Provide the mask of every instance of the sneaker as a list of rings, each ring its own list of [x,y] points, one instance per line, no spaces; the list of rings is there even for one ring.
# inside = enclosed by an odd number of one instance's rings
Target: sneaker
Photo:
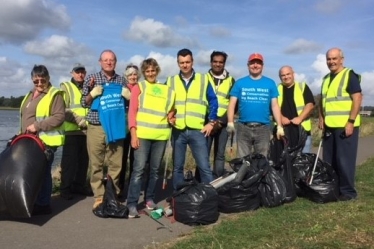
[[[103,198],[95,198],[95,203],[94,201],[93,209],[95,209],[97,207],[103,202]]]
[[[140,216],[137,210],[136,206],[130,206],[129,208],[128,206],[129,212],[129,213],[128,217],[131,218],[140,218]]]
[[[45,215],[50,214],[52,213],[51,206],[49,205],[39,205],[35,204],[32,212],[32,216],[41,215]]]
[[[73,199],[73,195],[71,193],[67,192],[61,192],[60,195],[60,197],[66,200],[70,200]]]
[[[157,209],[157,205],[155,204],[153,200],[150,200],[146,202],[146,206],[148,210],[156,210]]]

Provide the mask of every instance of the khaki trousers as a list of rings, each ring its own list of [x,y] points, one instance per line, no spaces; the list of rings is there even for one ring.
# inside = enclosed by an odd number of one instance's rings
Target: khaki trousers
[[[120,190],[118,186],[120,173],[121,172],[123,151],[123,146],[124,140],[121,140],[114,143],[106,144],[106,136],[103,129],[101,125],[88,125],[87,134],[87,148],[90,161],[91,177],[90,182],[95,198],[99,198],[103,197],[105,191],[105,187],[102,183],[104,166],[108,168],[107,172],[113,180],[116,190],[117,194],[119,194]]]

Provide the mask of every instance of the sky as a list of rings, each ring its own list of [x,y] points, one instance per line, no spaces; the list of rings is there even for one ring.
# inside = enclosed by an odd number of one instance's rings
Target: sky
[[[98,1],[58,0],[0,0],[0,96],[8,97],[25,95],[34,86],[29,75],[34,64],[46,64],[51,76],[51,83],[55,86],[69,79],[73,64],[78,62],[85,65],[88,73],[93,73],[100,70],[98,61],[100,53],[105,49],[112,49],[116,54],[118,59],[116,72],[122,75],[127,64],[132,63],[139,65],[146,58],[155,58],[161,66],[160,81],[179,72],[176,57],[178,50],[188,47],[193,53],[195,71],[205,73],[210,69],[210,55],[213,50],[223,51],[228,54],[226,69],[237,79],[248,75],[247,62],[250,53],[261,53],[264,57],[264,74],[279,83],[278,71],[280,67],[286,65],[292,66],[295,72],[296,81],[306,81],[315,95],[319,93],[323,75],[329,72],[326,64],[325,53],[329,48],[338,47],[344,51],[345,65],[363,76],[361,83],[364,96],[363,105],[374,105],[374,55],[374,28],[374,0],[267,0],[209,0],[139,0],[135,1],[115,0]]]

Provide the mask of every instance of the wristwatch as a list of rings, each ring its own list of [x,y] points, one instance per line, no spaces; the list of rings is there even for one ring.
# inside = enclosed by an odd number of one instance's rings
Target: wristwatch
[[[210,120],[209,123],[210,125],[214,126],[216,121],[212,120]]]
[[[352,124],[356,123],[355,122],[355,119],[348,119],[348,122]]]

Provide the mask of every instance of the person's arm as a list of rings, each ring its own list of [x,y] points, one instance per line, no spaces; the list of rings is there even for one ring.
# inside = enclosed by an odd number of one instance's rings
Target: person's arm
[[[358,75],[352,70],[351,69],[349,76],[347,88],[347,92],[349,93],[352,100],[352,104],[350,112],[349,117],[345,126],[345,136],[350,136],[353,134],[354,126],[354,122],[357,117],[359,114],[362,102],[362,92],[361,94],[362,89],[361,88],[359,75]]]
[[[132,87],[131,92],[131,96],[129,104],[128,115],[128,126],[130,130],[130,132],[133,127],[136,131],[137,122],[136,124],[136,118],[138,110],[139,102],[138,98],[141,92],[140,93],[140,89],[138,85],[136,85]]]
[[[218,100],[213,88],[211,84],[209,82],[207,89],[206,97],[208,101],[209,107],[209,115],[208,117],[210,121],[216,121],[217,119],[218,104]]]
[[[281,113],[277,98],[272,98],[271,101],[271,107],[273,115],[274,118],[276,122],[278,127],[282,127],[281,117]]]

